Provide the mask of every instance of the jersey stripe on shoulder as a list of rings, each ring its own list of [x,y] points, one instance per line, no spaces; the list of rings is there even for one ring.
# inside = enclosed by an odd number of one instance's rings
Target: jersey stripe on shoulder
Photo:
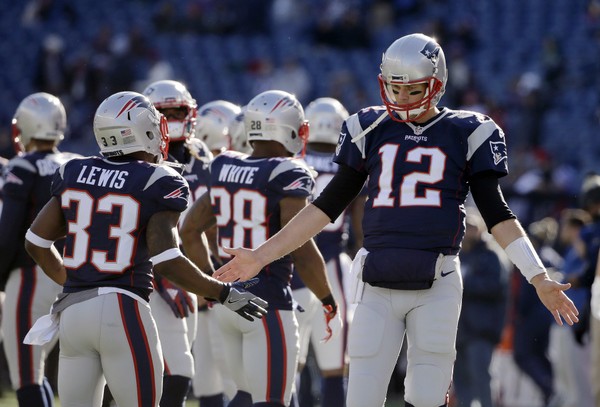
[[[37,171],[36,166],[35,168],[34,164],[22,157],[16,157],[12,158],[9,162],[8,167],[9,169],[17,167],[21,168],[29,172],[31,172],[36,173]]]
[[[477,150],[496,130],[500,130],[494,121],[490,120],[482,123],[469,135],[468,140],[468,145],[467,160],[471,159],[473,155]]]
[[[145,185],[144,190],[146,190],[159,179],[163,177],[178,177],[184,179],[175,169],[169,166],[165,165],[157,165],[154,170],[152,174]]]
[[[348,131],[348,135],[350,139],[352,139],[363,131],[363,129],[358,116],[357,112],[346,119],[346,127]],[[365,141],[366,141],[364,137],[360,138],[362,139],[357,140],[355,144],[363,156],[365,152]],[[339,142],[343,142],[343,138],[341,137]]]
[[[274,168],[270,175],[269,180],[270,181],[274,179],[279,175],[285,172],[298,169],[304,170],[306,173],[310,174],[311,172],[307,164],[303,160],[291,159],[284,159]]]

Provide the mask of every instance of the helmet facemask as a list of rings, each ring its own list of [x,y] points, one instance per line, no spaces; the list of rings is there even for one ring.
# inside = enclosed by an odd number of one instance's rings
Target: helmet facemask
[[[430,109],[436,106],[441,96],[440,92],[443,88],[443,84],[439,79],[432,77],[428,78],[428,81],[419,80],[414,82],[390,81],[386,81],[380,73],[378,78],[380,89],[380,94],[388,112],[392,119],[399,122],[408,122],[418,120]],[[416,102],[405,104],[397,104],[393,90],[393,85],[411,85],[413,84],[427,84],[423,98]]]

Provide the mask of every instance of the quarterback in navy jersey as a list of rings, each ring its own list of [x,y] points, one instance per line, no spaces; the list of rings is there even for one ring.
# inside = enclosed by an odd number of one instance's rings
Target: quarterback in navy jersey
[[[189,185],[173,167],[160,163],[165,158],[168,144],[166,120],[145,96],[134,92],[120,92],[109,97],[99,106],[94,119],[94,133],[103,157],[75,158],[58,168],[52,184],[52,197],[40,212],[25,235],[25,248],[48,276],[63,287],[63,292],[52,306],[51,313],[39,319],[25,338],[26,343],[43,344],[54,339],[57,333],[61,344],[59,362],[59,392],[62,405],[83,405],[97,407],[101,405],[105,380],[117,404],[158,407],[162,391],[163,363],[161,345],[148,302],[155,271],[187,290],[224,302],[232,310],[250,319],[259,318],[265,313],[266,302],[236,285],[227,286],[201,272],[180,251],[175,231],[180,214],[188,205]],[[66,236],[62,257],[54,245],[55,240]]]
[[[227,281],[251,278],[264,265],[292,250],[336,219],[360,191],[367,180],[368,196],[363,219],[364,247],[355,256],[352,273],[355,277],[353,296],[357,304],[349,335],[349,377],[346,401],[348,407],[383,406],[391,374],[406,335],[408,364],[405,382],[405,405],[420,407],[447,406],[454,360],[456,356],[455,343],[462,298],[462,281],[458,253],[464,233],[465,199],[470,192],[491,233],[523,275],[534,286],[541,301],[552,314],[558,324],[578,322],[578,310],[564,292],[571,285],[558,283],[550,278],[523,229],[503,198],[497,179],[507,173],[506,147],[503,132],[490,118],[472,112],[456,111],[436,107],[445,90],[447,75],[445,56],[436,40],[423,34],[411,34],[395,40],[383,54],[378,80],[384,105],[367,108],[349,117],[342,128],[334,159],[341,168],[319,197],[303,210],[275,236],[253,251],[241,248],[226,251],[236,257],[214,273],[217,278]]]
[[[250,101],[244,117],[248,139],[254,148],[251,155],[233,151],[226,151],[215,157],[211,165],[210,191],[193,205],[181,229],[184,247],[194,261],[203,262],[199,254],[202,250],[199,234],[215,223],[218,228],[219,256],[224,263],[231,257],[222,249],[233,245],[256,248],[274,234],[306,204],[313,191],[314,180],[310,170],[303,161],[290,157],[303,149],[307,128],[302,107],[294,96],[286,92],[273,90],[261,93]],[[269,302],[269,313],[263,324],[253,323],[247,324],[237,318],[231,318],[217,305],[214,310],[222,334],[227,365],[238,390],[230,405],[288,406],[290,402],[298,358],[298,334],[291,289],[292,265],[327,309],[326,318],[332,324],[341,325],[326,274],[323,259],[311,239],[289,255],[276,259],[261,270],[258,283],[247,289]]]
[[[55,171],[61,165],[77,155],[59,151],[58,147],[66,129],[66,112],[59,98],[41,91],[28,96],[19,104],[13,119],[13,142],[19,154],[10,160],[4,169],[3,184],[4,207],[0,225],[0,289],[6,293],[3,309],[2,328],[4,349],[6,354],[12,385],[21,406],[52,406],[54,402],[51,388],[44,376],[45,359],[56,343],[52,342],[43,347],[36,347],[23,344],[23,339],[34,321],[46,313],[60,292],[60,286],[47,277],[27,253],[22,243],[27,229],[36,215],[50,198],[50,185]],[[57,242],[57,247],[62,247],[62,242]]]

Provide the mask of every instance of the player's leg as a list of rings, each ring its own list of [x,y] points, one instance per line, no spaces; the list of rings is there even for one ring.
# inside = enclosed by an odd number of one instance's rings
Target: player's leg
[[[453,364],[456,357],[455,342],[462,297],[462,279],[460,273],[460,266],[456,256],[446,256],[441,270],[450,271],[455,271],[437,279],[429,290],[419,291],[418,301],[414,305],[414,309],[409,312],[406,318],[407,346],[407,374],[405,380],[405,401],[414,406],[426,406],[430,407],[445,406],[447,402],[447,396],[451,381]],[[401,297],[406,292],[396,292],[395,296]],[[405,300],[398,298],[399,303]]]
[[[3,312],[2,329],[4,338],[3,342],[8,363],[12,386],[16,392],[20,405],[27,406],[53,406],[54,398],[43,388],[44,378],[45,359],[55,344],[56,340],[42,346],[23,345],[23,339],[35,321],[43,315],[47,314],[61,287],[48,278],[38,266],[37,267],[20,268],[12,271],[6,285],[6,295]]]
[[[235,385],[236,393],[228,406],[248,406],[252,404],[250,389],[243,366],[244,362],[244,357],[243,333],[242,328],[244,324],[240,321],[249,322],[220,304],[216,304],[210,312],[213,312],[216,325],[221,336],[222,349],[222,353],[226,371]],[[260,350],[252,350],[257,353]]]
[[[294,299],[301,308],[294,310],[298,324],[299,343],[298,372],[293,386],[292,395],[293,403],[297,403],[301,405],[300,396],[304,390],[302,387],[307,385],[301,379],[303,370],[305,365],[309,347],[313,322],[314,318],[323,318],[322,313],[320,313],[321,303],[311,291],[306,286],[293,291],[293,295]]]
[[[194,395],[200,399],[200,406],[205,407],[224,407],[225,403],[224,396],[224,384],[220,373],[223,366],[219,366],[218,362],[211,343],[211,335],[215,335],[219,333],[213,331],[215,327],[211,323],[211,319],[214,319],[214,313],[207,307],[197,312],[197,332],[196,337],[192,346],[192,352],[194,357],[195,371],[193,382],[193,387]]]
[[[291,399],[291,392],[296,375],[298,352],[298,325],[293,311],[277,310],[272,310],[260,320],[256,320],[252,322],[240,319],[240,326],[244,335],[243,350],[243,359],[244,369],[251,391],[254,406],[288,406]]]
[[[163,362],[161,345],[159,341],[158,332],[148,305],[123,294],[108,294],[100,297],[106,297],[103,302],[102,327],[101,336],[99,340],[101,360],[107,383],[118,406],[136,406],[153,407],[158,406],[161,398],[163,380]]]
[[[313,319],[313,326],[311,338],[317,362],[322,375],[321,392],[322,404],[332,407],[343,407],[345,398],[344,381],[344,369],[347,362],[346,358],[347,332],[348,326],[346,297],[344,293],[343,281],[342,277],[344,272],[348,272],[351,262],[348,256],[342,253],[340,257],[330,260],[327,264],[328,276],[334,297],[338,305],[338,312],[341,316],[344,323],[344,328],[341,334],[325,342],[321,342],[326,334],[326,325],[322,314]]]
[[[348,339],[348,353],[350,358],[348,387],[346,401],[347,407],[383,406],[392,372],[395,367],[402,344],[404,335],[404,315],[410,307],[410,302],[398,310],[393,309],[391,299],[394,290],[379,288],[366,284],[362,297],[356,308]]]
[[[153,317],[157,326],[163,352],[164,364],[163,392],[160,404],[165,407],[183,405],[191,386],[191,379],[194,373],[194,364],[191,349],[191,345],[188,339],[188,330],[186,318],[177,318],[167,303],[162,299],[158,293],[153,292],[150,297],[150,304]]]
[[[58,388],[61,406],[66,407],[91,406],[99,406],[102,400],[105,381],[103,377],[102,368],[98,347],[102,331],[102,314],[103,298],[97,297],[83,302],[71,305],[61,312],[59,330],[60,351],[59,360]]]

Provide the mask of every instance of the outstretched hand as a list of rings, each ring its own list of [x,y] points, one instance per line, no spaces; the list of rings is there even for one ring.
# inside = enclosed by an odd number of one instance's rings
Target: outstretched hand
[[[242,248],[228,248],[224,247],[223,250],[227,253],[234,256],[229,262],[217,269],[213,275],[213,277],[221,281],[227,282],[244,281],[256,276],[262,268],[262,264],[260,263],[254,250]]]
[[[569,326],[579,321],[579,312],[574,304],[571,300],[564,292],[570,288],[571,284],[566,284],[560,283],[551,279],[545,274],[540,274],[532,278],[531,282],[535,287],[538,297],[543,304],[551,313],[558,325],[563,325],[563,319]]]

